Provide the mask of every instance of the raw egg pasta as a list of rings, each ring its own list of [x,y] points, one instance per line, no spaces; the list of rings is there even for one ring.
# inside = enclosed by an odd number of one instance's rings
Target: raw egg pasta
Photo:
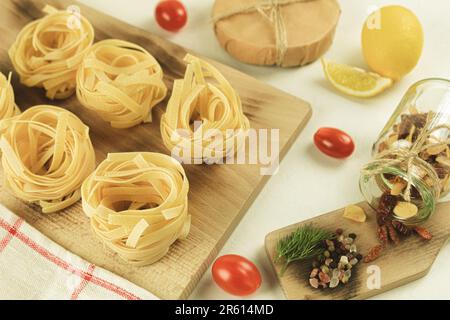
[[[175,80],[172,94],[165,113],[161,120],[161,132],[163,141],[167,148],[173,152],[174,148],[178,148],[177,155],[184,159],[192,160],[196,163],[215,161],[234,155],[244,141],[247,131],[250,127],[249,121],[243,112],[240,97],[221,73],[209,63],[191,55],[186,55],[187,68],[183,80]],[[191,124],[198,120],[200,124],[197,128]],[[199,158],[195,150],[202,150]]]
[[[173,243],[178,239],[187,237],[190,227],[190,215],[188,215],[188,195],[189,184],[183,168],[176,160],[163,154],[144,152],[142,153],[122,153],[110,154],[85,181],[82,186],[82,200],[84,212],[90,219],[93,231],[104,244],[115,252],[123,259],[131,264],[146,265],[156,262],[166,254]]]
[[[5,187],[9,190],[18,198],[24,201],[37,204],[41,207],[43,213],[51,213],[64,209],[79,200],[81,195],[80,188],[83,181],[95,168],[95,153],[89,137],[89,129],[75,115],[68,111],[58,107],[42,105],[33,107],[19,115],[2,121],[0,131],[0,147],[3,154],[1,159],[5,180]]]
[[[167,89],[163,81],[163,73],[161,67],[153,56],[140,46],[121,40],[109,39],[97,43],[92,47],[78,72],[77,79],[77,95],[79,100],[85,107],[98,113],[102,119],[108,122],[115,128],[128,128],[139,124],[152,121],[152,108],[166,97]]]
[[[11,72],[7,79],[0,71],[0,120],[12,117],[18,115],[20,112],[15,102],[14,93],[13,89],[11,85]]]
[[[19,34],[16,40],[9,50],[9,55],[13,65],[19,75],[23,84],[30,87],[38,87],[45,88],[48,99],[64,99],[75,93],[76,73],[78,68],[94,40],[94,29],[88,20],[82,16],[74,16],[70,11],[60,11],[47,5],[43,10],[47,15],[26,25]],[[77,23],[70,23],[76,18]]]

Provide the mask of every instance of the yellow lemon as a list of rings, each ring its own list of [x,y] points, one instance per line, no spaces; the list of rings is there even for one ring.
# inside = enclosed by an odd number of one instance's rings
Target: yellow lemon
[[[370,68],[377,73],[383,76],[398,80],[411,71],[417,64],[420,58],[422,52],[424,39],[422,27],[418,19],[413,12],[402,6],[393,5],[383,7],[370,15],[367,19],[363,27],[361,39],[362,39],[362,48],[365,59]]]

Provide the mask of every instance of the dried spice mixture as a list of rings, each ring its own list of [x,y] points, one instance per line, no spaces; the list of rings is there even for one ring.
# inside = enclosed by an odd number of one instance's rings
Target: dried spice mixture
[[[450,152],[448,135],[449,129],[448,125],[439,125],[440,116],[432,112],[419,113],[414,107],[410,107],[410,113],[400,115],[400,122],[393,125],[391,131],[375,145],[375,151],[378,155],[378,164],[384,162],[386,167],[391,166],[395,168],[390,174],[384,172],[377,177],[377,183],[384,192],[375,204],[378,225],[377,234],[380,244],[371,249],[365,258],[365,262],[370,262],[376,259],[390,242],[395,245],[400,243],[400,238],[415,233],[425,240],[431,240],[432,234],[419,224],[427,220],[434,211],[435,200],[448,193],[449,189],[450,165]]]
[[[357,247],[355,243],[356,234],[352,233],[345,235],[342,229],[337,229],[335,234],[332,239],[322,241],[323,252],[315,257],[312,264],[312,270],[309,277],[309,283],[314,288],[335,288],[342,284],[348,283],[352,275],[355,266],[363,259],[362,255],[358,253]]]

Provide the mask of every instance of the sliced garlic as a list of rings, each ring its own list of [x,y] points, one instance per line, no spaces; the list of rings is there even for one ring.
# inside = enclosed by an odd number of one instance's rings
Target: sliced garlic
[[[410,149],[412,145],[413,144],[409,141],[404,139],[401,139],[394,142],[391,147],[394,149]]]
[[[441,145],[438,145],[427,148],[426,151],[429,155],[437,155],[441,153],[442,152],[446,151],[447,147],[446,143]]]
[[[418,211],[418,210],[417,206],[410,202],[398,202],[393,211],[395,215],[401,218],[406,219],[410,218],[416,215]]]
[[[366,215],[365,211],[361,207],[354,205],[348,205],[344,210],[343,217],[350,220],[358,222],[362,222],[361,223],[366,221]]]
[[[450,167],[450,159],[447,157],[442,156],[438,156],[437,158],[436,156],[436,162],[437,162],[447,167]]]

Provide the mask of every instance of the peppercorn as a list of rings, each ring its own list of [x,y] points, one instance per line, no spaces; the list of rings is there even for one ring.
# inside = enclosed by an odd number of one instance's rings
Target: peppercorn
[[[324,251],[315,258],[312,263],[313,270],[310,275],[310,285],[314,288],[333,288],[338,287],[339,283],[346,284],[351,277],[353,268],[359,261],[363,259],[362,255],[358,254],[356,246],[354,242],[356,238],[356,234],[353,233],[346,236],[342,229],[337,229],[335,238],[324,241],[320,243],[320,247],[324,247]],[[318,274],[316,274],[316,270],[320,270]]]

